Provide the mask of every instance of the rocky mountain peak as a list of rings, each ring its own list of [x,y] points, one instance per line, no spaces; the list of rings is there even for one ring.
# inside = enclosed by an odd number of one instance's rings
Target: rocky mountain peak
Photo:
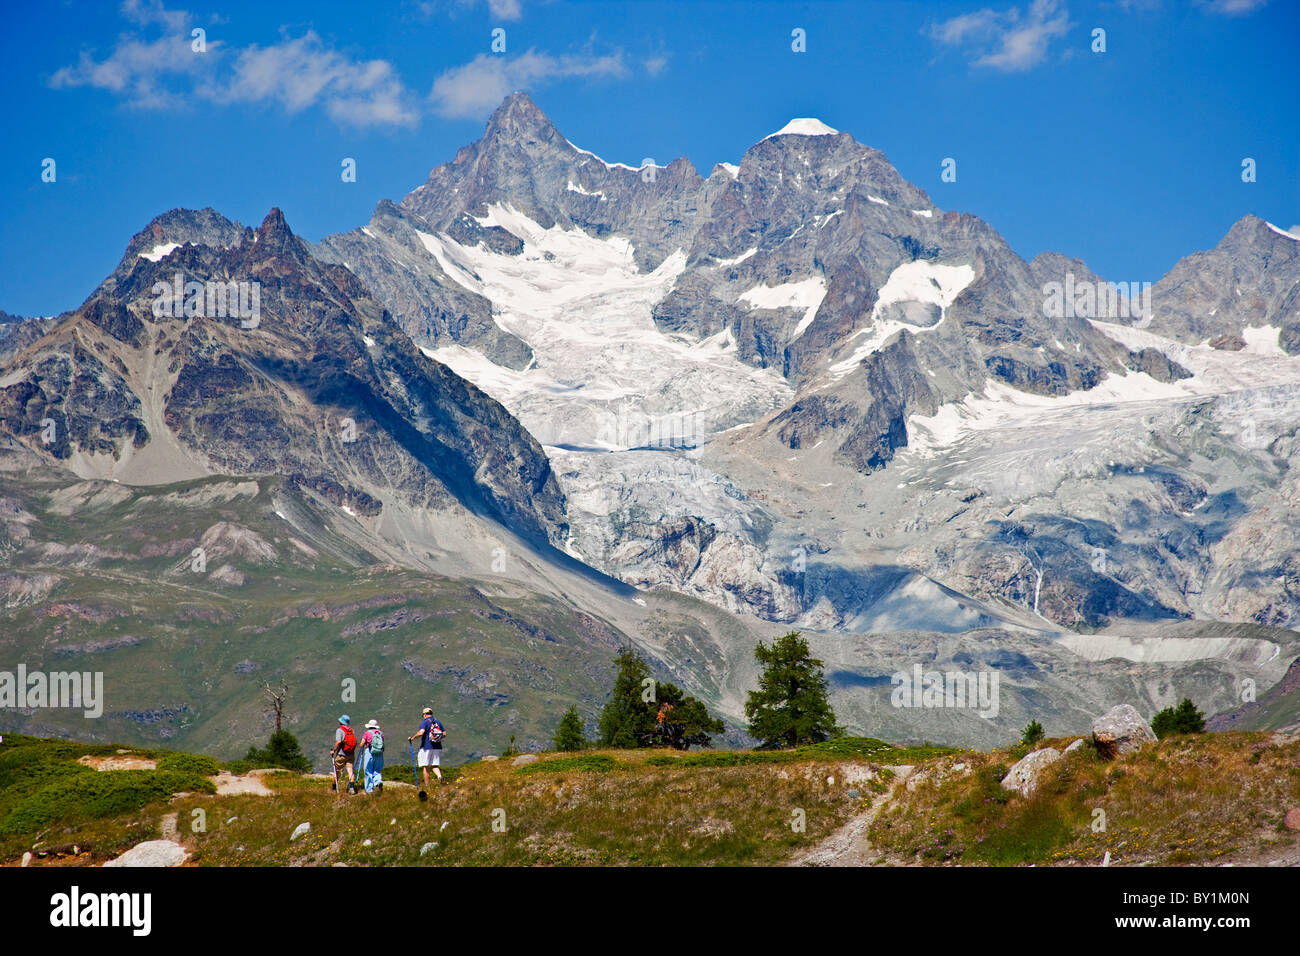
[[[281,210],[277,207],[273,207],[268,213],[256,231],[256,242],[262,247],[262,255],[280,254],[287,250],[290,245],[295,243],[296,238],[289,227]]]
[[[485,132],[485,139],[502,138],[517,142],[530,138],[548,139],[557,134],[550,120],[527,94],[521,91],[516,91],[505,98],[489,119]]]

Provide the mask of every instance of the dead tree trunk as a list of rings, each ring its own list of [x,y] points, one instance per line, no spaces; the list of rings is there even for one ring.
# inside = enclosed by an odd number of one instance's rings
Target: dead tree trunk
[[[282,729],[282,723],[284,703],[289,691],[287,684],[282,680],[278,689],[272,688],[269,682],[265,683],[265,693],[273,708],[275,719],[275,727],[276,733],[280,733]]]

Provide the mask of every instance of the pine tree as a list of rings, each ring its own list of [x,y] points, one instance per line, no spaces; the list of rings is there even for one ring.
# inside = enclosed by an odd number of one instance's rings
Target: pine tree
[[[710,734],[721,734],[725,728],[722,721],[712,717],[703,703],[693,697],[687,695],[676,685],[669,683],[656,683],[656,737],[658,743],[680,750],[686,750],[693,745],[708,747],[712,745]]]
[[[1031,747],[1040,741],[1045,737],[1045,731],[1041,724],[1036,720],[1031,720],[1023,732],[1020,743],[1024,746]]]
[[[712,717],[703,703],[673,684],[654,681],[646,662],[632,650],[624,648],[615,660],[618,669],[612,691],[599,719],[599,742],[602,746],[626,749],[661,746],[684,750],[692,746],[711,746],[711,734],[722,733],[725,728],[722,721]]]
[[[303,773],[308,772],[312,769],[311,761],[302,753],[298,739],[289,731],[280,730],[273,733],[269,740],[267,748],[260,750],[250,746],[245,759],[260,767],[279,767]]]
[[[571,706],[562,717],[553,739],[553,747],[558,751],[577,751],[585,749],[589,744],[585,736],[585,729],[582,721],[575,706]]]
[[[1151,724],[1152,729],[1158,738],[1162,739],[1173,734],[1202,733],[1205,728],[1204,714],[1198,710],[1190,698],[1184,698],[1178,706],[1166,708],[1158,712],[1154,717]]]
[[[755,658],[763,667],[759,680],[759,689],[748,694],[745,709],[751,734],[760,740],[760,748],[790,747],[819,742],[842,735],[844,729],[835,725],[835,716],[828,700],[828,688],[822,672],[822,661],[811,657],[808,643],[796,632],[791,632],[773,642],[769,649],[761,640],[755,649]]]
[[[615,659],[617,671],[613,688],[599,718],[599,743],[606,747],[629,749],[646,745],[655,734],[655,710],[644,693],[650,685],[644,684],[651,674],[645,661],[630,648],[623,648]]]

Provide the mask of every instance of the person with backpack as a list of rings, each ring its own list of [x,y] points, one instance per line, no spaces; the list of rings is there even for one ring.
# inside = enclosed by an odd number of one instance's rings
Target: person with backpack
[[[425,788],[429,788],[429,771],[431,767],[437,778],[442,781],[440,762],[442,742],[446,735],[444,728],[433,716],[432,708],[426,707],[423,711],[423,716],[419,729],[408,738],[408,742],[413,742],[417,736],[421,738],[421,746],[418,752],[418,764],[423,770]]]
[[[361,739],[362,760],[361,764],[364,781],[365,792],[369,794],[383,792],[382,772],[384,757],[384,738],[378,722],[372,718],[365,726],[365,732]]]
[[[348,793],[353,794],[357,793],[354,772],[354,767],[357,739],[353,730],[350,726],[350,717],[345,714],[339,717],[339,726],[336,732],[334,744],[331,750],[334,763],[336,780],[332,789],[336,789],[345,770],[348,782]]]

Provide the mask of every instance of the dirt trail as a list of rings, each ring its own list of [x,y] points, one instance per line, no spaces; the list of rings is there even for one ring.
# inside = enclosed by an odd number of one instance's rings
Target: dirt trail
[[[887,858],[885,853],[871,844],[868,835],[869,828],[879,814],[892,799],[899,786],[905,786],[917,769],[912,765],[899,765],[891,768],[895,775],[889,789],[876,797],[867,808],[813,847],[793,856],[788,866],[869,866],[879,861],[897,865],[907,865],[902,862]]]
[[[240,776],[224,771],[211,778],[216,785],[218,795],[230,795],[247,794],[263,796],[271,796],[275,793],[264,781],[261,775],[255,770],[246,775]]]

